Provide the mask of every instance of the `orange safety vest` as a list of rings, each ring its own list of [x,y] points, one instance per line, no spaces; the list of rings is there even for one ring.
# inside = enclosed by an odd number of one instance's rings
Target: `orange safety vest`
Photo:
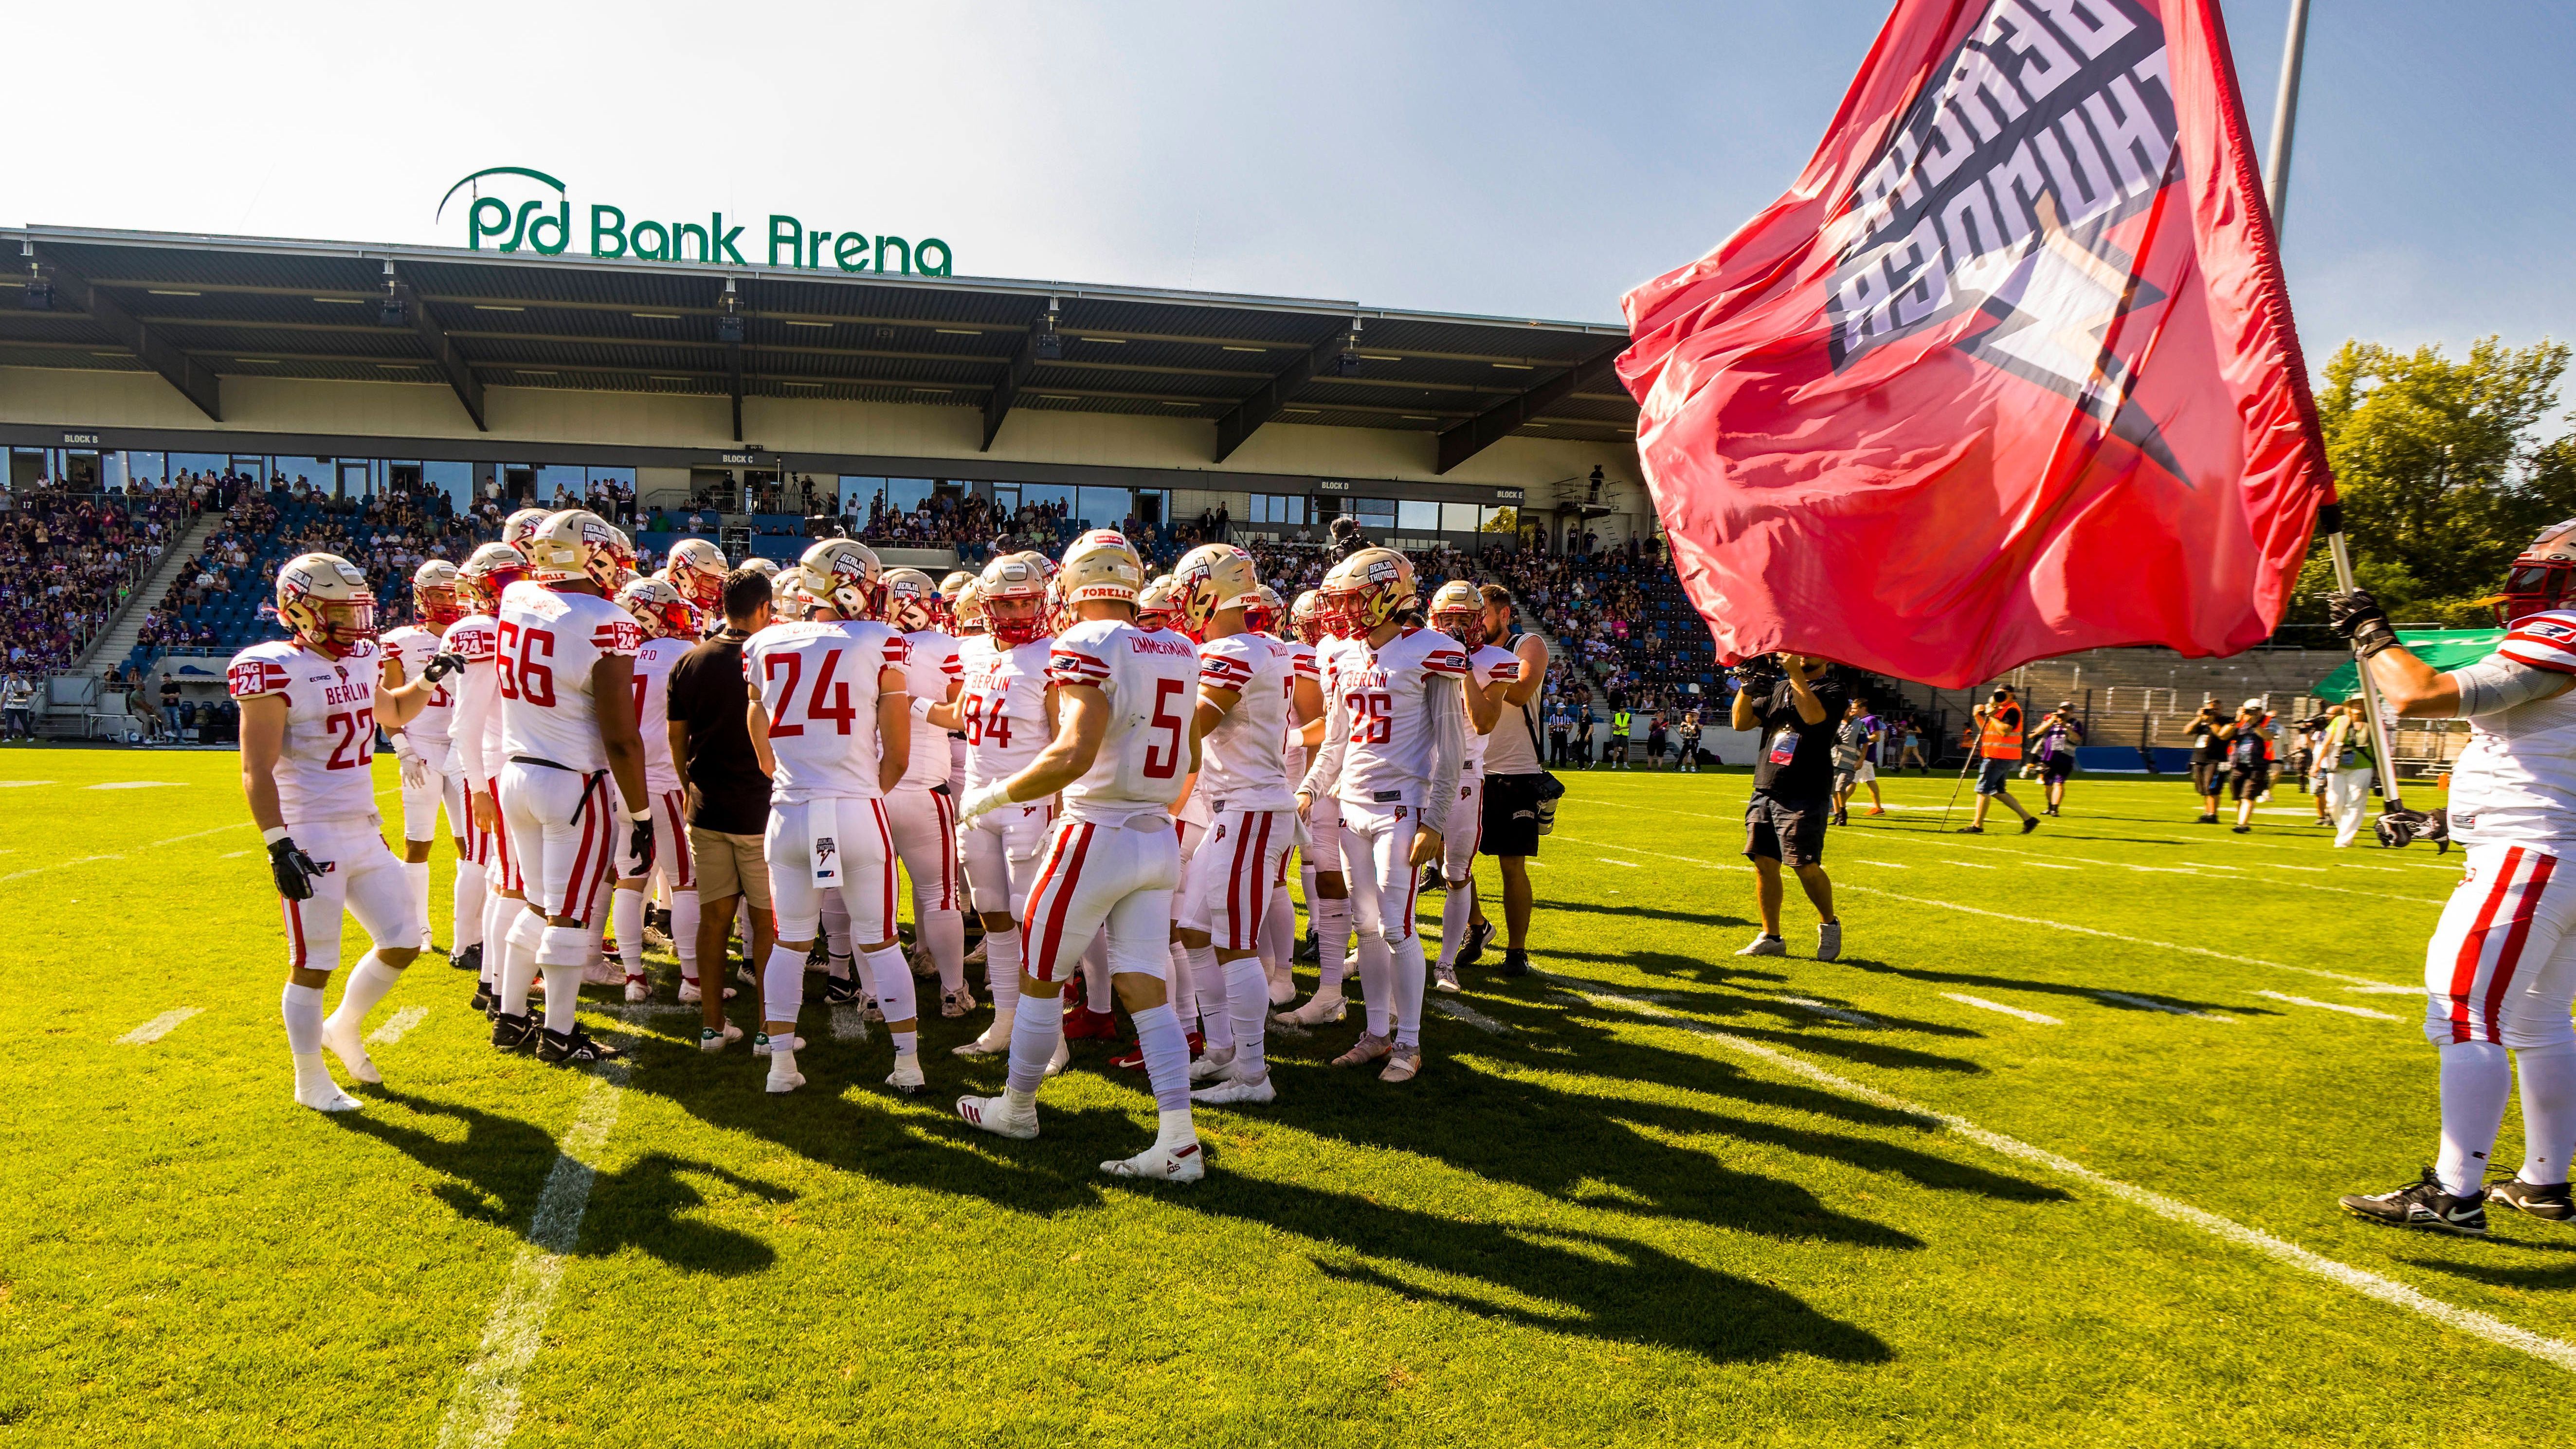
[[[1979,736],[1979,752],[1982,758],[1993,759],[2019,760],[2023,752],[2023,734],[2021,716],[2018,706],[2013,706],[2014,715],[2010,725],[2003,722],[2000,708],[1990,711],[1981,722]]]

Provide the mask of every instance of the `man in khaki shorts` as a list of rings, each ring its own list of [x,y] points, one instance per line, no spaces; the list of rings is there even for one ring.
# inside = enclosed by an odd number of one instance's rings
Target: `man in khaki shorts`
[[[701,902],[696,958],[713,978],[712,986],[684,979],[681,999],[700,998],[703,1015],[700,1048],[718,1052],[742,1034],[724,1015],[727,944],[738,898],[750,904],[749,960],[765,961],[775,938],[763,841],[769,813],[770,778],[760,770],[745,726],[748,697],[740,660],[743,641],[770,622],[772,592],[769,577],[755,570],[737,569],[726,577],[723,594],[726,626],[674,662],[667,687],[672,756],[685,780],[692,864]]]

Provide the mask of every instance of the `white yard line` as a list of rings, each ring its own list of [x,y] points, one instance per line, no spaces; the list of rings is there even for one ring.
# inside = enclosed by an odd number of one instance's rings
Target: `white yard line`
[[[1775,998],[1785,1004],[1796,1006],[1815,1014],[1850,1024],[1864,1026],[1877,1026],[1878,1021],[1861,1013],[1831,1006],[1810,999],[1794,997]]]
[[[0,876],[0,882],[12,881],[52,871],[100,861],[124,859],[134,853],[158,848],[232,830],[253,828],[249,822],[241,822],[151,842],[127,852],[83,856]]]
[[[2082,869],[2076,865],[2031,860],[2023,862],[2026,867],[2070,871]]]
[[[2297,1245],[2153,1191],[2107,1176],[2059,1154],[1980,1127],[1972,1122],[1846,1079],[1791,1054],[1677,1017],[1665,1023],[1705,1037],[1724,1048],[1764,1062],[1827,1089],[1935,1124],[1994,1152],[2044,1168],[2167,1219],[2197,1229],[2363,1295],[2576,1373],[2576,1345],[2536,1334],[2492,1316],[2435,1299],[2403,1283],[2326,1258]],[[1648,1014],[1670,1018],[1671,1014],[1643,1008]]]
[[[1991,865],[1952,860],[1941,862],[1957,868],[1984,869],[1991,870],[1999,868]]]
[[[56,782],[49,780],[36,780],[15,779],[11,780],[0,780],[0,788],[30,787],[51,785]]]
[[[250,850],[243,850],[227,853],[217,858],[226,860],[245,857],[256,853]]]
[[[91,791],[107,791],[150,788],[183,787],[183,782],[143,780],[107,782],[81,788]]]
[[[2005,1015],[2036,1024],[2064,1025],[2060,1019],[1965,994],[1944,992],[1940,996],[1950,1001]]]
[[[429,1013],[428,1008],[415,1006],[397,1011],[374,1031],[366,1036],[365,1043],[371,1045],[390,1045],[397,1042],[424,1020]]]
[[[2097,990],[2091,993],[2098,998],[2113,1003],[2174,1015],[2235,1024],[2236,1018],[2217,1013],[2194,1010],[2140,996],[2104,990]]]
[[[2235,880],[2273,886],[2423,904],[2442,904],[2442,901],[2300,881],[2270,879],[2260,873],[2271,864],[2266,862],[2250,866],[2208,865],[2158,866],[2059,854],[2056,861],[2145,873],[2166,873],[2198,876],[2202,870],[2225,870],[2232,874],[2200,878]],[[1981,850],[2015,857],[2029,864],[2041,864],[2028,849],[2001,845],[1921,838],[1908,834],[1889,832],[1870,837],[1920,846]]]
[[[830,1035],[834,1040],[866,1042],[869,1038],[869,1030],[860,1005],[846,1003],[833,1006],[830,1013]]]
[[[118,1039],[119,1044],[134,1045],[146,1045],[160,1040],[179,1025],[202,1012],[202,1008],[188,1007],[167,1011],[144,1023]]]
[[[2327,979],[2355,986],[2378,986],[2388,984],[2315,968],[2304,968],[2221,952],[2207,948],[2153,940],[2042,918],[2026,917],[1870,887],[1838,882],[1837,890],[1946,909],[1984,917],[2203,956],[2238,964],[2259,966]],[[1579,842],[1672,860],[1710,870],[1748,872],[1751,867],[1726,865],[1608,842]]]
[[[559,1154],[544,1185],[524,1243],[515,1255],[501,1300],[487,1320],[480,1344],[448,1401],[439,1434],[440,1449],[493,1449],[508,1442],[515,1426],[523,1376],[541,1346],[542,1332],[560,1286],[563,1256],[575,1246],[596,1173],[589,1160],[597,1156],[617,1118],[630,1067],[613,1062],[594,1078],[574,1122],[559,1141]]]
[[[2251,994],[2270,999],[2365,1018],[2391,1022],[2403,1020],[2400,1016],[2347,1004],[2330,1003],[2269,990],[2257,990]]]
[[[1506,1033],[1512,1029],[1506,1024],[1479,1011],[1459,1000],[1443,995],[1433,995],[1425,1001],[1429,1007],[1478,1030],[1497,1035]]]
[[[1637,863],[1617,860],[1604,857],[1596,857],[1600,862],[1626,868],[1641,868]]]

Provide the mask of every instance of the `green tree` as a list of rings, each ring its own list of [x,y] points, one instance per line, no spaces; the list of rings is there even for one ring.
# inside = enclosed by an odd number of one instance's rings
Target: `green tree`
[[[2510,558],[2546,524],[2576,515],[2576,436],[2542,442],[2537,434],[2555,411],[2571,349],[2548,340],[2516,350],[2491,337],[2476,343],[2465,360],[2453,361],[2434,345],[2407,352],[2349,340],[2328,363],[2318,407],[2359,577],[2402,620],[2476,625],[2492,617],[2476,601],[2493,593]],[[2303,571],[2294,619],[2322,618],[2319,596],[2332,583],[2321,545]]]

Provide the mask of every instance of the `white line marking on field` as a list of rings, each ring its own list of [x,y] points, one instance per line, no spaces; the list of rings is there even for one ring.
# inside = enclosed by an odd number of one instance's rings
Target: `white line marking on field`
[[[2237,1019],[2222,1014],[2189,1009],[2149,998],[2105,990],[2096,990],[2092,994],[2105,1001],[2168,1014],[2234,1024]]]
[[[2137,937],[2058,921],[2013,915],[1931,898],[1913,896],[1877,888],[1838,882],[1837,889],[1920,905],[1926,905],[1989,918],[2182,952],[2235,963],[2277,969],[2358,986],[2378,986],[2386,983],[2315,968],[2304,968],[2216,951],[2211,949]],[[1582,841],[1718,871],[1750,872],[1750,866],[1732,866],[1607,842]]]
[[[244,850],[227,853],[217,858],[226,860],[245,857],[256,853],[250,850]]]
[[[855,1004],[839,1004],[831,1008],[830,1033],[833,1040],[866,1042],[869,1038],[869,1031],[860,1006]]]
[[[2262,884],[2280,888],[2292,888],[2422,904],[2442,904],[2429,898],[2410,897],[2303,881],[2289,881],[2267,878],[2258,867],[2214,867],[2160,866],[2060,855],[2056,858],[2081,865],[2124,869],[2141,873],[2165,873],[2195,876],[2202,869],[2228,870],[2228,875],[2200,877]],[[1900,833],[1888,833],[1877,838],[1908,844],[1965,849],[2005,854],[2029,863],[2032,852],[2019,846],[1922,838]]]
[[[1944,999],[2009,1016],[2036,1024],[2057,1025],[2065,1024],[2061,1020],[2043,1014],[2006,1005],[1970,995],[1944,992],[1940,994]]]
[[[102,791],[172,787],[183,787],[183,782],[178,782],[147,780],[108,782],[82,787],[91,791]]]
[[[559,1154],[546,1181],[528,1229],[528,1241],[517,1251],[502,1298],[491,1314],[476,1352],[447,1403],[438,1441],[442,1449],[479,1449],[506,1444],[514,1430],[523,1375],[541,1346],[543,1328],[560,1286],[563,1256],[575,1246],[596,1173],[587,1159],[596,1157],[616,1121],[630,1067],[612,1062],[594,1078],[575,1121],[559,1141]]]
[[[2027,867],[2036,868],[2073,871],[2082,869],[2078,866],[2033,860],[2024,862]]]
[[[1616,860],[1604,857],[1598,858],[1600,862],[1626,868],[1643,868],[1636,863]]]
[[[54,784],[52,780],[36,780],[15,779],[11,780],[0,780],[0,788],[26,787],[43,786]]]
[[[1853,859],[1850,863],[1879,868],[1896,869],[1906,869],[1911,867],[1903,864],[1868,860]]]
[[[1874,1019],[1858,1012],[1834,1007],[1806,998],[1781,997],[1776,999],[1786,1004],[1796,1006],[1813,1013],[1853,1025],[1870,1026],[1879,1025]]]
[[[398,1011],[373,1032],[366,1036],[365,1042],[370,1045],[390,1045],[397,1042],[429,1015],[428,1008],[415,1006]]]
[[[196,1015],[201,1014],[202,1008],[188,1007],[164,1012],[119,1038],[119,1044],[144,1045],[158,1041],[182,1023]]]
[[[2288,1003],[2382,1021],[2399,1021],[2404,1018],[2387,1013],[2347,1004],[2330,1003],[2268,990],[2256,990],[2255,995]]]
[[[119,860],[139,851],[153,849],[231,830],[255,828],[248,822],[239,822],[148,843],[132,851],[85,856],[56,862],[0,877],[0,882],[12,881],[51,871],[104,860]]]
[[[1998,868],[1994,866],[1957,860],[1948,860],[1941,863],[1959,868],[1982,869],[1992,870]]]
[[[1425,1001],[1428,1006],[1469,1026],[1491,1034],[1503,1034],[1511,1030],[1508,1025],[1477,1010],[1460,1001],[1444,996],[1434,996]]]

